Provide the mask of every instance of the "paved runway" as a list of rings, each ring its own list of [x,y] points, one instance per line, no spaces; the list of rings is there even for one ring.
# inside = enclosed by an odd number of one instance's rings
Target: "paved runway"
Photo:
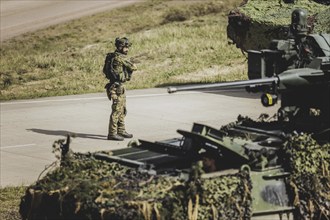
[[[30,184],[36,180],[41,171],[55,160],[52,150],[52,145],[55,140],[62,139],[69,133],[76,133],[71,145],[73,150],[81,152],[116,149],[126,147],[129,140],[122,142],[110,141],[106,140],[108,122],[110,111],[110,103],[107,99],[105,94],[93,94],[46,98],[7,102],[1,103],[1,143],[0,148],[1,173],[0,186]],[[194,122],[204,123],[217,128],[225,124],[236,120],[238,114],[246,115],[256,119],[262,111],[273,115],[279,106],[268,108],[261,107],[259,94],[248,94],[243,91],[225,91],[208,93],[202,92],[184,92],[172,94],[167,94],[166,89],[159,89],[132,90],[127,92],[128,114],[126,120],[127,130],[135,135],[133,139],[158,140],[181,136],[176,132],[177,128],[190,130]]]

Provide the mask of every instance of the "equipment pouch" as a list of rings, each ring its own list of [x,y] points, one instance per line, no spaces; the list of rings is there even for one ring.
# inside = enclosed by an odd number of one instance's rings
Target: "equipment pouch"
[[[106,89],[106,93],[109,100],[111,101],[111,92],[112,84],[111,83],[107,83],[104,88]]]
[[[118,96],[124,94],[125,92],[125,90],[123,86],[119,85],[118,87],[117,85],[116,92],[116,93]]]

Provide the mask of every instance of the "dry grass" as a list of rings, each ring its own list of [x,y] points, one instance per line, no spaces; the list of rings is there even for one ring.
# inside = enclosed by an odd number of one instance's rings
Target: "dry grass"
[[[1,95],[0,100],[23,99],[50,96],[102,92],[106,80],[101,72],[105,56],[107,52],[114,50],[113,39],[118,36],[128,36],[134,44],[129,55],[133,57],[139,69],[134,75],[132,80],[128,85],[129,89],[157,87],[172,84],[195,82],[206,82],[223,81],[244,78],[245,73],[240,69],[230,68],[231,73],[221,74],[223,68],[228,69],[232,63],[244,62],[244,58],[238,49],[228,44],[226,33],[227,20],[226,16],[229,10],[241,1],[218,1],[214,0],[200,1],[169,1],[159,0],[141,3],[79,19],[15,38],[1,43],[0,80]],[[189,77],[190,80],[181,80],[187,75],[199,72],[206,73],[215,66],[220,74],[213,73],[204,77]]]
[[[17,220],[21,219],[20,215],[19,214],[19,206],[21,198],[24,194],[26,189],[26,187],[22,186],[18,187],[12,187],[0,188],[0,219],[3,220]]]

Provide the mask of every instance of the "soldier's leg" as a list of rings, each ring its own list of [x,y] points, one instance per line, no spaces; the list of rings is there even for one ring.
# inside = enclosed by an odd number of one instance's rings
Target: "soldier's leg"
[[[125,113],[126,105],[126,94],[122,94],[121,97],[122,100],[121,101],[120,113],[118,119],[118,133],[121,134],[125,132],[126,131],[125,126],[125,118],[126,114],[125,116],[126,111]]]
[[[117,99],[113,99],[112,108],[112,110],[109,121],[108,134],[108,139],[111,140],[123,140],[123,138],[117,134],[118,127],[118,123],[120,116],[121,113],[120,108],[121,104],[120,101],[120,97],[115,98]]]
[[[119,112],[117,106],[117,104],[112,104],[112,111],[110,115],[109,124],[108,134],[111,135],[117,134],[118,121],[119,117]]]
[[[118,124],[118,134],[124,137],[125,138],[132,138],[133,136],[133,135],[126,132],[125,125],[125,117],[127,112],[126,111],[126,96],[127,95],[123,94],[123,99],[122,104],[121,113],[119,117]]]

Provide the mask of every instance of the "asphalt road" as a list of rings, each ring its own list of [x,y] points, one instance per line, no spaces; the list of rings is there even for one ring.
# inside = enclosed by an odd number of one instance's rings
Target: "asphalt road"
[[[28,0],[0,0],[1,8],[1,20],[0,18],[1,25],[0,36],[1,42],[5,40],[24,33],[34,31],[45,27],[63,22],[84,16],[93,14],[134,3],[143,0],[97,0],[93,1],[79,0],[42,0],[44,1],[36,0],[32,1]]]
[[[0,186],[27,184],[34,182],[45,167],[56,160],[52,152],[52,145],[55,140],[62,139],[69,133],[73,133],[77,136],[72,141],[71,147],[74,151],[83,152],[103,150],[111,150],[126,147],[129,139],[123,142],[111,141],[106,140],[107,129],[111,106],[105,94],[93,94],[46,98],[7,102],[1,103],[1,141],[0,150],[1,171]],[[161,89],[131,90],[127,92],[128,114],[126,118],[127,130],[135,135],[132,139],[161,140],[180,136],[175,130],[180,129],[190,130],[194,122],[203,123],[217,128],[236,119],[239,114],[249,116],[256,119],[263,112],[274,114],[278,106],[269,108],[261,107],[259,95],[253,94],[248,94],[243,91],[225,91],[213,93],[197,92],[182,92],[168,95],[165,88]]]

